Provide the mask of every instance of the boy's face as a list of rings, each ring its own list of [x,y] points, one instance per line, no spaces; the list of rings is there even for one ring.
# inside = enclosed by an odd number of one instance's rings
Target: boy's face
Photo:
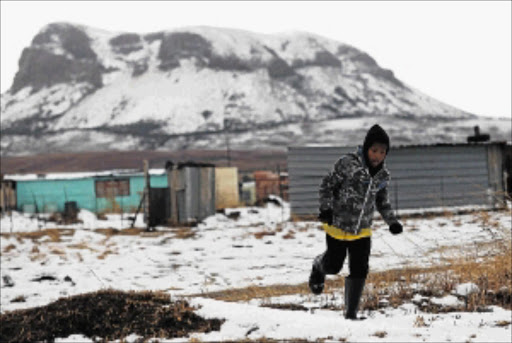
[[[386,156],[386,151],[387,147],[385,144],[379,143],[375,143],[369,148],[368,153],[368,157],[369,163],[373,166],[371,167],[376,167],[381,163],[383,162]]]

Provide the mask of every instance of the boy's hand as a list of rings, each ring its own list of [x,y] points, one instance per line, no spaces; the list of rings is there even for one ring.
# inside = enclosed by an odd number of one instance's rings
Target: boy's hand
[[[329,210],[324,210],[319,212],[318,218],[321,222],[326,223],[331,226],[332,222],[333,213],[332,209],[327,209]]]
[[[391,226],[389,228],[390,232],[395,235],[403,232],[403,226],[399,223],[398,222],[391,224]]]

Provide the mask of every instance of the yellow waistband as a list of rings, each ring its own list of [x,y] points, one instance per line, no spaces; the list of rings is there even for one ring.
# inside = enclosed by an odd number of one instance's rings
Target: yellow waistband
[[[324,231],[332,237],[339,240],[349,240],[347,241],[355,240],[367,237],[371,237],[372,233],[372,232],[371,228],[362,228],[359,234],[352,234],[344,231],[334,226],[324,223],[323,222],[323,227]]]

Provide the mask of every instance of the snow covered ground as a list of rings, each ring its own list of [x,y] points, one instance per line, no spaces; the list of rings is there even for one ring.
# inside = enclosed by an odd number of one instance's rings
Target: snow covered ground
[[[208,218],[195,228],[174,228],[158,227],[156,232],[143,232],[135,235],[111,234],[130,226],[129,216],[109,215],[106,220],[100,220],[92,213],[82,210],[79,215],[82,223],[64,226],[16,212],[1,219],[1,312],[45,305],[60,298],[110,288],[120,290],[164,290],[173,298],[184,297],[198,309],[196,313],[204,317],[226,319],[220,331],[207,333],[168,341],[225,341],[273,339],[278,340],[313,340],[362,342],[375,341],[402,342],[511,342],[511,311],[495,306],[490,307],[488,312],[465,312],[433,313],[423,312],[415,300],[395,308],[390,306],[364,313],[369,319],[362,321],[346,321],[340,308],[343,304],[343,290],[332,290],[320,296],[293,294],[278,297],[231,302],[190,295],[252,286],[295,285],[307,282],[312,259],[324,250],[325,237],[317,222],[291,222],[289,205],[280,206],[270,203],[265,206],[231,209]],[[375,221],[370,264],[371,272],[394,269],[443,265],[451,258],[460,256],[483,260],[490,255],[496,241],[510,241],[512,224],[510,211],[498,211],[403,220],[404,234],[392,236],[379,218]],[[463,304],[459,298],[451,294],[430,299],[441,306],[457,306]],[[300,305],[305,311],[295,311],[264,306],[279,303]],[[79,335],[59,338],[58,342],[93,342],[90,338]],[[475,284],[462,284],[457,286],[459,294],[473,290]],[[339,276],[329,276],[327,282],[348,275],[346,264]],[[143,228],[144,224],[140,215],[134,226]],[[138,340],[136,335],[127,338],[128,342]],[[324,308],[327,302],[338,309]]]

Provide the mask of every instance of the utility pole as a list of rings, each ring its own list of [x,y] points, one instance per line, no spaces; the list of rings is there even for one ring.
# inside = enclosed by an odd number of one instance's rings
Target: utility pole
[[[230,146],[229,135],[229,131],[231,123],[226,119],[225,118],[223,123],[226,143],[227,162],[229,168],[231,165]]]

